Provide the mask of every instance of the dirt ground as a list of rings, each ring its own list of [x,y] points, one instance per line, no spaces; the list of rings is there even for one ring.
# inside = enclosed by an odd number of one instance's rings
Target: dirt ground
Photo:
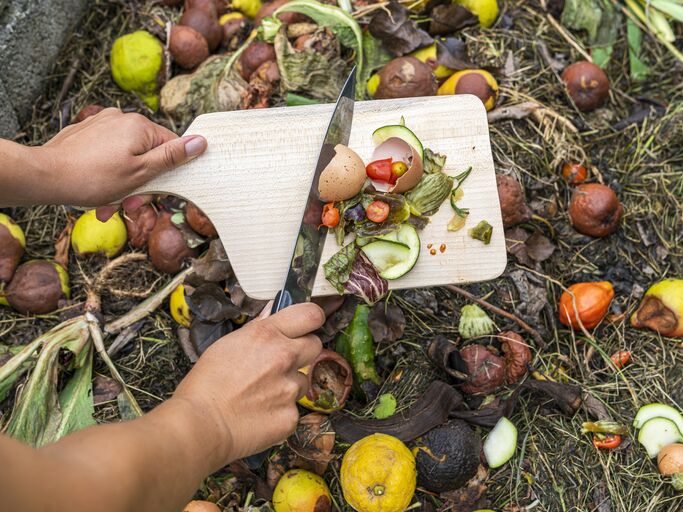
[[[683,277],[683,67],[663,48],[646,37],[643,50],[653,73],[643,84],[630,81],[626,42],[622,36],[607,69],[612,85],[609,102],[594,113],[582,114],[570,106],[552,61],[572,62],[581,56],[535,1],[509,0],[502,4],[502,20],[492,29],[467,28],[462,32],[478,65],[502,68],[500,104],[534,101],[544,106],[544,114],[490,124],[490,137],[497,172],[516,175],[536,216],[522,227],[531,232],[537,230],[550,240],[555,251],[544,262],[519,262],[511,255],[504,275],[496,281],[467,286],[466,290],[521,318],[538,332],[546,344],[543,349],[530,338],[536,369],[576,386],[605,406],[614,420],[629,425],[639,405],[657,401],[675,403],[683,409],[683,347],[674,340],[631,328],[628,321],[646,287],[663,277]],[[542,396],[522,393],[512,418],[520,433],[519,450],[513,462],[489,473],[485,495],[495,510],[632,512],[671,512],[683,510],[683,496],[668,485],[631,436],[617,450],[597,451],[579,428],[589,418],[583,408],[572,417],[561,413]],[[44,143],[85,104],[94,103],[147,113],[140,103],[112,83],[107,56],[113,40],[121,34],[168,20],[168,11],[152,3],[95,0],[56,63],[44,96],[36,103],[32,120],[25,126],[17,141],[32,145]],[[407,320],[404,336],[395,345],[378,347],[379,358],[412,372],[415,386],[403,386],[398,398],[408,405],[434,374],[426,360],[425,348],[436,333],[456,337],[460,308],[469,301],[444,287],[393,293],[388,301],[401,307]],[[177,342],[174,322],[164,307],[149,315],[135,337],[114,360],[144,410],[167,398],[191,365]],[[594,239],[580,235],[570,225],[566,209],[572,192],[558,172],[558,165],[570,157],[586,161],[592,180],[613,186],[626,210],[619,230],[608,238]],[[563,288],[577,281],[610,280],[616,290],[608,319],[588,336],[567,329],[557,321],[557,304]],[[136,261],[117,270],[109,278],[102,302],[105,318],[118,317],[168,281],[168,276],[157,273],[147,261]],[[74,210],[63,207],[12,208],[11,215],[26,231],[28,257],[53,255],[54,241]],[[0,340],[6,344],[24,344],[60,321],[60,313],[28,318],[3,307],[0,311]],[[232,511],[260,505],[257,499],[227,471],[208,479],[198,496],[210,496]],[[83,302],[87,284],[106,262],[102,260],[83,261],[71,258],[70,269],[74,307]],[[631,350],[633,358],[620,377],[604,365],[602,354]],[[115,421],[119,418],[115,402],[98,405],[97,421]],[[338,461],[328,472],[328,480],[342,509],[337,479]],[[184,129],[158,113],[151,118],[180,133]],[[507,318],[491,315],[501,330],[519,327]],[[635,113],[650,111],[650,115],[634,125],[622,122]],[[432,509],[443,504],[434,496],[418,494]],[[8,402],[0,409],[0,420],[10,412]],[[96,372],[108,375],[105,364],[97,363]]]

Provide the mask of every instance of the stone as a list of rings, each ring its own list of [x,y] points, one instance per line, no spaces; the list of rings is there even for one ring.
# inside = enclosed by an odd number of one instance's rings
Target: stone
[[[82,15],[87,4],[87,0],[0,0],[0,76],[4,85],[4,95],[0,89],[0,136],[12,136],[19,124],[25,123],[30,117],[34,102],[43,90],[46,79],[62,46],[67,39],[76,23]]]

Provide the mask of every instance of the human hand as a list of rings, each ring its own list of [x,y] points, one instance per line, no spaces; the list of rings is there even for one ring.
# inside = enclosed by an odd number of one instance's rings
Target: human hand
[[[203,137],[191,135],[182,137],[136,113],[124,113],[114,108],[107,108],[96,115],[65,128],[39,149],[49,172],[41,184],[42,197],[38,197],[36,202],[67,204],[91,207],[107,205],[119,200],[154,177],[192,159],[205,151],[207,144]],[[134,209],[142,205],[146,200],[140,196],[136,196],[128,200],[127,208]],[[107,219],[118,207],[113,206],[102,209],[97,216]]]
[[[228,462],[263,450],[283,440],[295,430],[299,416],[295,401],[308,392],[308,379],[298,369],[310,365],[322,349],[320,339],[311,333],[323,325],[325,320],[322,308],[312,303],[291,306],[269,317],[255,320],[213,344],[199,359],[192,370],[179,385],[173,398],[189,402],[204,430],[202,434],[223,440],[216,463],[218,467]]]

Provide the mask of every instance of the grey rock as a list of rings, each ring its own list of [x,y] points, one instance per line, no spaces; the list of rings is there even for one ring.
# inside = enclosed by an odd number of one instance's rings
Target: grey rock
[[[19,128],[19,124],[16,115],[7,95],[3,82],[0,79],[0,138],[10,139],[14,137]]]
[[[26,122],[30,115],[34,101],[42,91],[45,81],[63,44],[68,37],[75,24],[83,13],[88,0],[0,0],[0,75],[4,83],[6,95],[20,123]],[[0,114],[1,125],[4,133],[5,127],[4,114]],[[6,112],[4,97],[0,105],[0,111]]]

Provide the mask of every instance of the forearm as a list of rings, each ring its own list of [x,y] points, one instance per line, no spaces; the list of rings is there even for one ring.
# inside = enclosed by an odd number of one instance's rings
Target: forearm
[[[40,511],[85,510],[97,509],[109,512],[147,511],[169,512],[179,510],[192,496],[204,478],[223,464],[231,451],[230,435],[222,425],[208,423],[213,416],[194,409],[192,405],[179,399],[171,399],[144,417],[131,422],[98,426],[80,431],[37,451],[5,439],[0,439],[0,453],[4,468],[0,472],[0,495],[9,497],[8,510]],[[41,492],[35,493],[35,482],[41,482]]]
[[[28,147],[0,138],[0,181],[4,184],[0,189],[0,206],[26,206],[48,202],[45,191],[54,190],[53,174],[49,172],[50,162],[48,156],[42,147]]]

